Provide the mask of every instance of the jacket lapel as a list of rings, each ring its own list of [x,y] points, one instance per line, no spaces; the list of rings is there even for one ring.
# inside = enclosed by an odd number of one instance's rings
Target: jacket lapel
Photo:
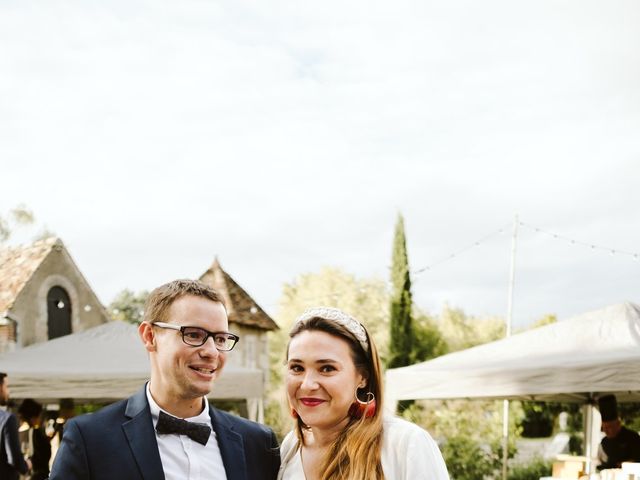
[[[132,452],[142,475],[145,480],[154,480],[160,478],[164,478],[164,474],[158,448],[152,419],[146,395],[146,384],[145,387],[133,396],[129,398],[125,412],[125,416],[130,419],[123,423],[123,429],[128,440]]]
[[[228,480],[248,480],[247,476],[245,460],[244,445],[241,435],[235,432],[230,422],[214,408],[210,406],[210,416],[212,421],[213,429],[216,433],[218,444]]]

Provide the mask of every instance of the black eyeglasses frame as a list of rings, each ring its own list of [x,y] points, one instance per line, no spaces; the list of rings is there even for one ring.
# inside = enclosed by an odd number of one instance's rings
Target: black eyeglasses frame
[[[152,322],[150,325],[162,328],[175,330],[180,332],[183,343],[193,347],[199,347],[205,344],[210,337],[214,339],[214,344],[217,350],[225,352],[230,351],[235,347],[240,338],[239,336],[228,332],[211,332],[200,327],[192,326],[184,326],[162,322]],[[201,343],[196,344],[188,342],[185,338],[185,333],[186,329],[195,329],[206,333],[206,335]],[[225,335],[227,340],[233,340],[234,342],[230,348],[224,349],[219,348],[216,344],[216,335]]]

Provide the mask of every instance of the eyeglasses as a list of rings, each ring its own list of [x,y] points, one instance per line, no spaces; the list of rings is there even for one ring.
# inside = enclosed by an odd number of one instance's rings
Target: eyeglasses
[[[153,322],[151,325],[167,329],[172,329],[181,332],[182,339],[185,344],[196,347],[204,345],[210,336],[213,338],[216,349],[220,351],[231,351],[239,340],[239,336],[225,332],[210,332],[202,328],[189,326],[182,326],[160,322]]]

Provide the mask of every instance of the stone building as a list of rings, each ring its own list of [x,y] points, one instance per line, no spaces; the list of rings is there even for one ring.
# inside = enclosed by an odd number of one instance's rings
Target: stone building
[[[267,391],[270,370],[269,365],[268,332],[273,331],[279,328],[275,322],[229,274],[221,267],[217,257],[211,266],[199,279],[222,295],[228,314],[230,331],[240,336],[240,340],[234,350],[227,358],[227,364],[236,367],[261,370],[262,374],[263,391]],[[249,418],[256,418],[262,421],[263,413],[263,399],[256,399],[247,403]]]
[[[0,353],[10,351],[90,328],[109,321],[106,311],[71,257],[60,239],[52,237],[25,246],[0,248]]]

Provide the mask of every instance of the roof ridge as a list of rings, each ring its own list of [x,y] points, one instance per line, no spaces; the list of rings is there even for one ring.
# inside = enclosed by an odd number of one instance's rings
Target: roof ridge
[[[275,330],[279,328],[276,323],[229,273],[221,267],[218,257],[216,256],[211,266],[205,273],[200,276],[200,280],[204,282],[219,292],[226,301],[229,317],[229,321],[238,323],[244,325],[267,330]]]
[[[29,244],[0,248],[0,312],[6,312],[12,308],[16,300],[54,248],[65,248],[59,237],[54,236],[38,240]]]

